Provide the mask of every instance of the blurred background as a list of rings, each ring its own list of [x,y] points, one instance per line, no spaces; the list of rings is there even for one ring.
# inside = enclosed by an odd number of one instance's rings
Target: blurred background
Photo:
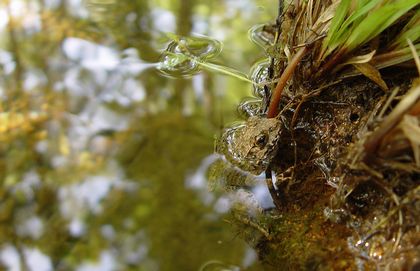
[[[230,225],[228,215],[230,204],[228,195],[210,192],[207,185],[208,168],[218,158],[213,154],[214,139],[221,131],[221,127],[237,119],[236,107],[242,99],[252,94],[251,85],[236,78],[206,71],[184,78],[168,78],[156,69],[169,42],[168,32],[183,36],[205,35],[221,42],[224,51],[214,60],[220,64],[248,74],[252,66],[265,57],[264,50],[249,39],[248,30],[254,26],[272,21],[277,15],[277,3],[266,0],[182,0],[0,0],[0,94],[1,100],[0,123],[0,270],[149,270],[260,270],[256,253],[240,239]]]

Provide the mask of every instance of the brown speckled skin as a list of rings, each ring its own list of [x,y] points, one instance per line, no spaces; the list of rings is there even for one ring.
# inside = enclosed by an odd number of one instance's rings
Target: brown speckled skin
[[[223,144],[226,144],[226,147],[222,149],[222,152],[230,162],[241,169],[257,175],[264,171],[268,166],[271,160],[275,156],[277,149],[278,141],[280,137],[281,123],[277,118],[267,118],[252,116],[247,120],[245,124],[231,129],[226,130],[223,136]],[[258,144],[258,138],[261,138],[262,136],[266,138],[263,144]]]

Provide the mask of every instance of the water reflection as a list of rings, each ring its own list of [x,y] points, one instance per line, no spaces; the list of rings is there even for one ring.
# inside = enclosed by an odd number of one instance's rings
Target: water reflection
[[[171,35],[172,39],[167,48],[162,54],[160,62],[158,67],[160,71],[167,75],[177,77],[190,76],[199,72],[201,65],[205,64],[207,60],[216,57],[222,51],[222,44],[216,40],[205,37],[180,37],[175,35]]]
[[[248,27],[258,21],[266,21],[270,16],[252,1],[239,5],[234,1],[220,1],[216,5],[191,2],[188,7],[178,1],[151,3],[147,1],[29,1],[11,0],[1,3],[0,24],[4,46],[0,52],[2,114],[1,121],[2,158],[0,162],[2,184],[0,188],[0,268],[10,270],[196,270],[213,260],[241,270],[259,270],[256,254],[239,239],[234,237],[226,220],[233,201],[231,196],[220,192],[210,193],[207,186],[209,165],[217,159],[213,154],[213,135],[219,131],[221,114],[228,121],[237,117],[230,110],[251,87],[233,78],[221,77],[205,72],[190,80],[170,80],[159,75],[156,70],[160,52],[166,45],[161,31],[171,31],[187,37],[194,28],[201,35],[213,33],[231,48],[220,54],[222,61],[246,71],[259,49],[243,42]],[[208,39],[210,46],[189,47],[189,51],[209,59],[220,53],[220,44]],[[244,190],[243,197],[256,202],[252,195]],[[243,20],[241,14],[253,14]],[[238,26],[227,29],[233,22]]]
[[[251,69],[251,77],[253,81],[254,82],[255,82],[253,89],[253,96],[261,98],[265,98],[269,95],[268,91],[264,88],[265,85],[269,85],[271,82],[269,69],[270,65],[269,60],[268,62],[267,58],[256,63]]]
[[[275,37],[269,32],[264,30],[267,26],[263,24],[259,24],[254,26],[250,28],[249,33],[249,37],[255,44],[259,45],[262,49],[267,49],[274,44]]]

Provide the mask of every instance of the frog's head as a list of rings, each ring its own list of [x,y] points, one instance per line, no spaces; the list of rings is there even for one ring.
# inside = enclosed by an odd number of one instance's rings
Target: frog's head
[[[272,118],[265,118],[253,116],[251,117],[243,124],[232,128],[226,129],[221,139],[224,146],[220,149],[221,153],[225,155],[228,161],[244,170],[254,174],[259,174],[266,169],[277,151],[278,142],[280,137],[281,123],[278,119]]]

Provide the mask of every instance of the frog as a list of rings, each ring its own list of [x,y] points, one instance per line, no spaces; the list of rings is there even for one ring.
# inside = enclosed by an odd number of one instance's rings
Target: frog
[[[282,128],[282,124],[280,120],[276,118],[268,118],[260,116],[251,116],[242,124],[225,130],[221,138],[222,142],[222,147],[217,151],[223,154],[230,163],[243,170],[255,175],[259,175],[266,170],[277,153]]]

